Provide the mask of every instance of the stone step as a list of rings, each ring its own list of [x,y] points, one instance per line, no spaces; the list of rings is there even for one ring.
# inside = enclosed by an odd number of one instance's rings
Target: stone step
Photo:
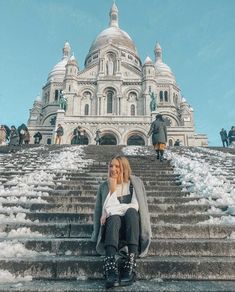
[[[72,213],[56,212],[52,213],[42,212],[34,212],[36,213],[31,212],[26,214],[26,219],[30,219],[32,221],[38,220],[41,222],[55,222],[60,223],[58,222],[71,223],[92,223],[93,219],[93,213]],[[215,218],[220,217],[220,215],[198,214],[170,214],[160,213],[158,214],[150,214],[151,220],[153,224],[165,222],[166,223],[189,224],[198,223],[210,219],[211,216]]]
[[[96,174],[95,176],[90,174],[90,172],[86,173],[70,173],[63,175],[59,175],[61,174],[56,175],[55,179],[59,180],[64,178],[64,177],[69,180],[79,180],[94,179],[99,180],[101,179],[106,180],[107,178],[107,172],[100,175]],[[150,175],[150,178],[152,178],[152,181],[157,180],[161,180],[165,181],[179,179],[180,177],[179,175],[175,174],[168,174],[164,175],[156,175],[152,177]],[[142,173],[141,177],[147,177]]]
[[[131,286],[122,287],[120,286],[108,291],[123,292],[156,292],[154,291],[163,292],[231,292],[235,292],[235,281],[201,281],[193,280],[172,281],[164,280],[164,281],[156,276],[150,280],[138,280]],[[30,282],[25,282],[21,285],[17,284],[0,284],[0,292],[50,292],[54,291],[61,292],[102,292],[107,290],[104,287],[104,280],[97,279],[93,280],[81,280],[77,280],[63,281],[64,280],[56,281],[50,281],[34,280]],[[80,277],[81,279],[84,277]]]
[[[97,188],[98,185],[104,181],[98,181],[95,179],[89,179],[85,180],[58,180],[53,182],[58,185],[68,186],[74,188],[75,186],[78,187],[89,186]],[[181,186],[181,182],[174,180],[154,180],[146,179],[144,182],[145,188],[154,188],[160,186]]]
[[[149,279],[158,277],[163,279],[180,280],[231,280],[235,281],[235,257],[164,257],[153,256],[142,259],[137,259],[137,277],[140,279]],[[77,257],[71,256],[44,256],[30,257],[23,257],[0,259],[0,269],[7,270],[12,273],[23,276],[26,272],[35,278],[56,280],[54,279],[66,279],[70,280],[82,277],[91,279],[102,278],[102,270],[103,258],[98,256],[81,256]]]
[[[79,203],[94,202],[94,204],[96,199],[95,195],[93,196],[79,196],[69,195],[65,196],[61,195],[52,195],[48,196],[41,196],[41,198],[49,203],[58,203],[58,204],[62,203],[66,204]],[[199,200],[202,198],[200,197],[191,198],[189,197],[155,197],[147,196],[147,198],[149,203],[158,204],[164,204],[162,203],[169,204],[186,204],[192,201]],[[29,198],[37,198],[37,196],[33,196]]]
[[[148,254],[150,256],[212,256],[235,257],[235,240],[209,239],[156,239],[151,242]],[[96,244],[87,239],[74,238],[70,239],[64,238],[39,238],[26,239],[20,238],[18,242],[22,242],[27,249],[34,250],[38,252],[48,252],[57,255],[91,256],[97,254],[95,248]]]
[[[147,188],[146,192],[147,196],[154,197],[165,197],[176,198],[185,197],[189,196],[190,193],[189,192],[185,192],[180,189],[177,189],[173,191],[169,190],[162,190],[161,188],[156,191],[157,190],[148,190]],[[83,190],[79,191],[75,190],[68,190],[70,189],[64,190],[56,190],[50,189],[45,191],[51,196],[55,196],[59,195],[66,196],[72,196],[70,195],[77,196],[92,196],[96,195],[97,190],[93,191],[95,190],[89,191],[91,190]],[[46,189],[40,188],[38,188],[35,190],[44,192],[45,190]],[[194,196],[190,199],[194,200]]]
[[[23,208],[27,209],[31,212],[37,211],[44,212],[56,212],[75,213],[73,212],[80,213],[89,213],[94,212],[95,207],[95,203],[89,203],[89,197],[86,202],[82,203],[78,203],[66,204],[64,202],[60,203],[34,203],[30,204],[26,203],[18,203],[17,206],[21,206]],[[157,204],[149,203],[148,206],[150,212],[158,213],[175,214],[180,213],[191,214],[195,214],[199,212],[204,213],[210,209],[210,205],[196,204],[163,204],[161,203]],[[12,207],[16,206],[16,203],[3,203],[2,206],[5,207]],[[223,211],[227,211],[227,206],[221,205],[216,207]],[[5,213],[3,212],[0,211],[0,213]]]
[[[201,224],[178,224],[160,223],[158,224],[152,224],[152,234],[153,238],[162,239],[204,239],[226,239],[230,237],[233,232],[235,232],[235,225],[223,225]],[[3,232],[9,233],[12,229],[16,229],[24,227],[30,228],[31,232],[38,232],[43,235],[49,237],[56,237],[79,238],[90,238],[92,233],[93,227],[92,223],[88,224],[84,223],[57,223],[53,222],[49,223],[32,223],[28,222],[24,223],[15,223],[14,222],[3,225]]]
[[[97,185],[80,185],[65,184],[61,185],[58,185],[53,189],[58,190],[81,190],[92,191],[97,190],[99,186]],[[166,191],[170,192],[181,191],[181,187],[177,185],[174,186],[170,185],[163,185],[154,187],[155,192],[162,191]],[[154,189],[151,186],[147,186],[145,187],[146,191],[150,190]],[[46,184],[45,185],[46,187]],[[50,185],[49,186],[50,188]]]

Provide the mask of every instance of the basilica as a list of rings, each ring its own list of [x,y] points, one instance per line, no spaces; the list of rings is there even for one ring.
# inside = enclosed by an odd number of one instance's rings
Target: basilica
[[[71,48],[68,42],[64,43],[62,59],[54,67],[49,74],[46,83],[42,88],[42,95],[37,97],[30,112],[28,126],[32,138],[36,132],[42,133],[42,144],[53,144],[55,140],[55,131],[60,123],[64,129],[64,134],[62,138],[62,144],[70,144],[73,137],[73,131],[76,127],[80,126],[84,134],[84,144],[95,144],[95,136],[98,129],[100,131],[101,139],[101,144],[112,145],[151,145],[151,140],[147,135],[151,124],[157,113],[161,113],[166,121],[168,136],[168,145],[172,146],[178,138],[183,146],[208,146],[206,134],[195,134],[193,110],[182,95],[173,73],[169,66],[163,62],[163,50],[158,42],[154,49],[155,58],[154,62],[148,56],[142,64],[134,43],[129,34],[119,27],[119,10],[114,2],[109,13],[109,26],[100,33],[94,40],[85,59],[84,69],[81,70],[75,56],[71,54]]]

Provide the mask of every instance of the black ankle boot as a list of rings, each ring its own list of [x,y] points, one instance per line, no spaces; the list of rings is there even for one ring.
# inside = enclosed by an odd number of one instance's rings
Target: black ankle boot
[[[160,155],[159,150],[156,150],[156,159],[159,159]]]
[[[115,260],[115,256],[106,256],[104,260],[104,264],[103,268],[105,279],[106,279],[105,286],[107,289],[113,287],[119,286],[119,279],[117,265]]]
[[[136,255],[133,253],[130,253],[125,261],[123,268],[122,267],[120,282],[121,286],[125,286],[132,285],[136,280]]]

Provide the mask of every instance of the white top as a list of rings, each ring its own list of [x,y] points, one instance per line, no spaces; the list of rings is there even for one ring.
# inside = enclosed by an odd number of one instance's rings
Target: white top
[[[111,194],[110,191],[107,196],[103,206],[103,214],[106,213],[108,217],[112,215],[115,215],[124,216],[126,212],[129,208],[133,208],[137,210],[138,211],[139,210],[139,206],[134,188],[133,187],[133,191],[131,203],[128,204],[122,203],[118,200],[118,197],[130,194],[130,182],[126,183],[124,183],[123,186],[121,184],[117,185],[117,187],[116,191]]]

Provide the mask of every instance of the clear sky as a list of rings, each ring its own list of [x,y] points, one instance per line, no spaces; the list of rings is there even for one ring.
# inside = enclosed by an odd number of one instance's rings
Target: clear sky
[[[194,110],[194,116],[197,133],[207,134],[211,146],[221,145],[219,132],[222,127],[229,130],[235,123],[235,0],[115,0],[119,10],[119,22],[120,28],[127,32],[134,41],[143,62],[148,54],[154,62],[154,48],[156,41],[159,41],[163,51],[163,61],[171,67],[183,95]],[[37,95],[41,94],[42,87],[46,82],[48,74],[53,67],[62,57],[62,49],[65,41],[69,42],[81,69],[84,68],[84,61],[92,42],[101,31],[108,27],[109,18],[108,14],[113,1],[109,0],[0,0],[0,123],[18,126],[22,123],[27,123],[29,112]]]

